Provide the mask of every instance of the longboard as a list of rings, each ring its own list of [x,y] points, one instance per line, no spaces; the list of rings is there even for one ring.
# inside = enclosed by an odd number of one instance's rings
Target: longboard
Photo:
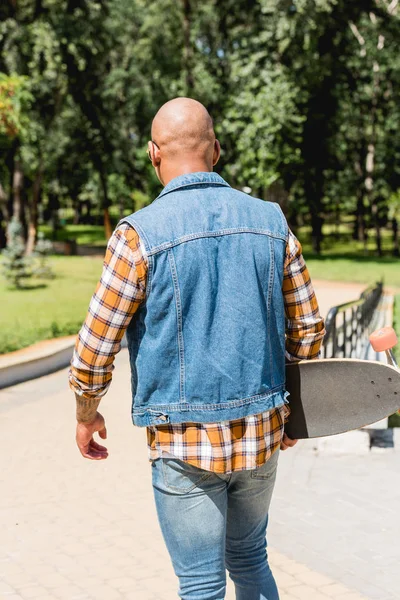
[[[342,433],[369,425],[393,414],[400,408],[400,371],[396,367],[379,362],[354,359],[320,359],[290,364],[286,365],[286,389],[290,394],[288,399],[291,412],[284,430],[291,439],[300,439],[327,436]]]

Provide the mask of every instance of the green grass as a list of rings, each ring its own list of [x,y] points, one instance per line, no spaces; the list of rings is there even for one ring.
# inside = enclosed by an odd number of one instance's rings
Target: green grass
[[[0,278],[0,305],[3,309],[0,314],[0,354],[23,348],[37,341],[77,333],[86,313],[89,301],[101,273],[102,261],[101,257],[69,257],[53,256],[50,260],[57,278],[50,281],[31,281],[31,288],[21,291],[7,289],[4,280]],[[373,255],[374,239],[370,238],[366,256],[361,245],[351,240],[351,229],[347,222],[340,226],[339,239],[334,235],[333,226],[326,225],[324,231],[326,236],[321,257],[311,253],[310,230],[306,227],[296,232],[303,246],[304,253],[312,278],[362,283],[367,286],[383,278],[386,286],[397,288],[400,293],[400,260],[390,256],[390,232],[383,231],[385,256],[379,259]],[[67,225],[58,232],[58,239],[75,239],[78,244],[105,246],[103,226]],[[400,335],[400,294],[396,300],[396,323]],[[42,225],[41,229],[50,236],[50,229]]]
[[[400,289],[400,260],[395,258],[386,257],[380,258],[376,258],[344,256],[326,256],[318,257],[314,254],[305,252],[304,254],[312,279],[320,279],[358,283],[363,283],[369,285],[383,279],[386,286]]]
[[[393,324],[397,334],[399,341],[400,339],[400,294],[395,296],[394,314],[393,319]],[[400,416],[397,412],[389,417],[389,427],[400,427]],[[400,343],[394,349],[394,353],[399,364],[400,362]]]
[[[77,333],[84,319],[90,299],[101,273],[102,265],[102,259],[98,257],[51,257],[50,262],[56,275],[56,279],[43,281],[36,280],[29,282],[32,287],[22,290],[16,290],[8,289],[3,279],[0,280],[0,305],[2,309],[0,313],[0,354],[13,351],[30,345],[38,341]]]
[[[395,296],[393,323],[395,329],[399,340],[400,340],[400,294],[399,294]],[[394,349],[396,357],[398,362],[400,362],[400,342]]]
[[[91,225],[67,225],[57,231],[55,239],[58,241],[75,240],[79,245],[106,246],[106,240],[103,226]],[[52,239],[52,231],[50,226],[46,225],[42,225],[39,229],[43,232],[46,238]]]
[[[339,237],[335,235],[333,225],[324,225],[324,237],[321,256],[312,252],[310,236],[310,228],[304,227],[297,232],[298,237],[302,244],[304,256],[312,278],[317,279],[344,281],[369,285],[383,279],[386,286],[400,289],[400,259],[391,255],[392,246],[391,231],[382,229],[382,239],[383,257],[375,256],[375,235],[371,232],[365,250],[363,244],[352,239],[351,223],[343,223],[339,229]]]

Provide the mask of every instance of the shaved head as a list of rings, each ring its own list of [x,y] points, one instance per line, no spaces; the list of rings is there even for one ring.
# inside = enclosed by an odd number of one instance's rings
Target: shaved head
[[[184,97],[180,97],[169,101],[161,107],[153,119],[151,131],[152,140],[148,142],[148,154],[160,182],[165,185],[172,179],[183,174],[199,172],[210,172],[218,161],[220,156],[220,145],[215,136],[212,120],[206,108],[196,100]]]
[[[215,137],[212,120],[206,108],[199,102],[189,98],[181,97],[169,101],[160,108],[153,120],[151,133],[153,139],[160,148],[164,155],[172,157],[182,154],[195,154],[200,158],[212,154]]]

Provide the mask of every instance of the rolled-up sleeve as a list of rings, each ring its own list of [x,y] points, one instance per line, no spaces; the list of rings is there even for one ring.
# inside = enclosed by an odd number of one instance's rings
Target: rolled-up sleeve
[[[145,297],[146,289],[147,261],[144,247],[136,231],[127,224],[122,224],[113,234],[108,243],[101,278],[91,299],[86,317],[77,338],[69,371],[69,385],[78,397],[90,399],[101,398],[107,391],[111,383],[114,359],[121,347],[121,343],[124,333],[132,318]]]
[[[301,244],[289,229],[284,270],[283,292],[286,317],[286,356],[289,361],[309,359],[319,358],[321,345],[325,334],[324,320],[320,314],[318,304],[307,267],[303,257]]]

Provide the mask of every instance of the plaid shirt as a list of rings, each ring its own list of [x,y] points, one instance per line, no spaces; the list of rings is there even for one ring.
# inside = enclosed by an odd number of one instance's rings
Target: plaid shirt
[[[88,313],[77,338],[69,372],[70,387],[75,392],[78,404],[82,405],[86,401],[99,400],[107,391],[111,382],[114,358],[120,349],[122,337],[132,317],[145,298],[147,267],[146,251],[136,231],[129,224],[121,224],[109,240],[101,278],[90,302]],[[219,473],[253,469],[265,463],[279,446],[283,435],[284,423],[289,413],[289,408],[285,405],[263,413],[235,420],[208,424],[190,423],[158,425],[147,428],[149,461],[163,456],[173,456],[200,468]],[[320,315],[316,298],[302,254],[301,245],[289,229],[284,268],[283,295],[287,322],[286,327],[286,356],[288,360],[317,359],[324,334],[324,322]]]

